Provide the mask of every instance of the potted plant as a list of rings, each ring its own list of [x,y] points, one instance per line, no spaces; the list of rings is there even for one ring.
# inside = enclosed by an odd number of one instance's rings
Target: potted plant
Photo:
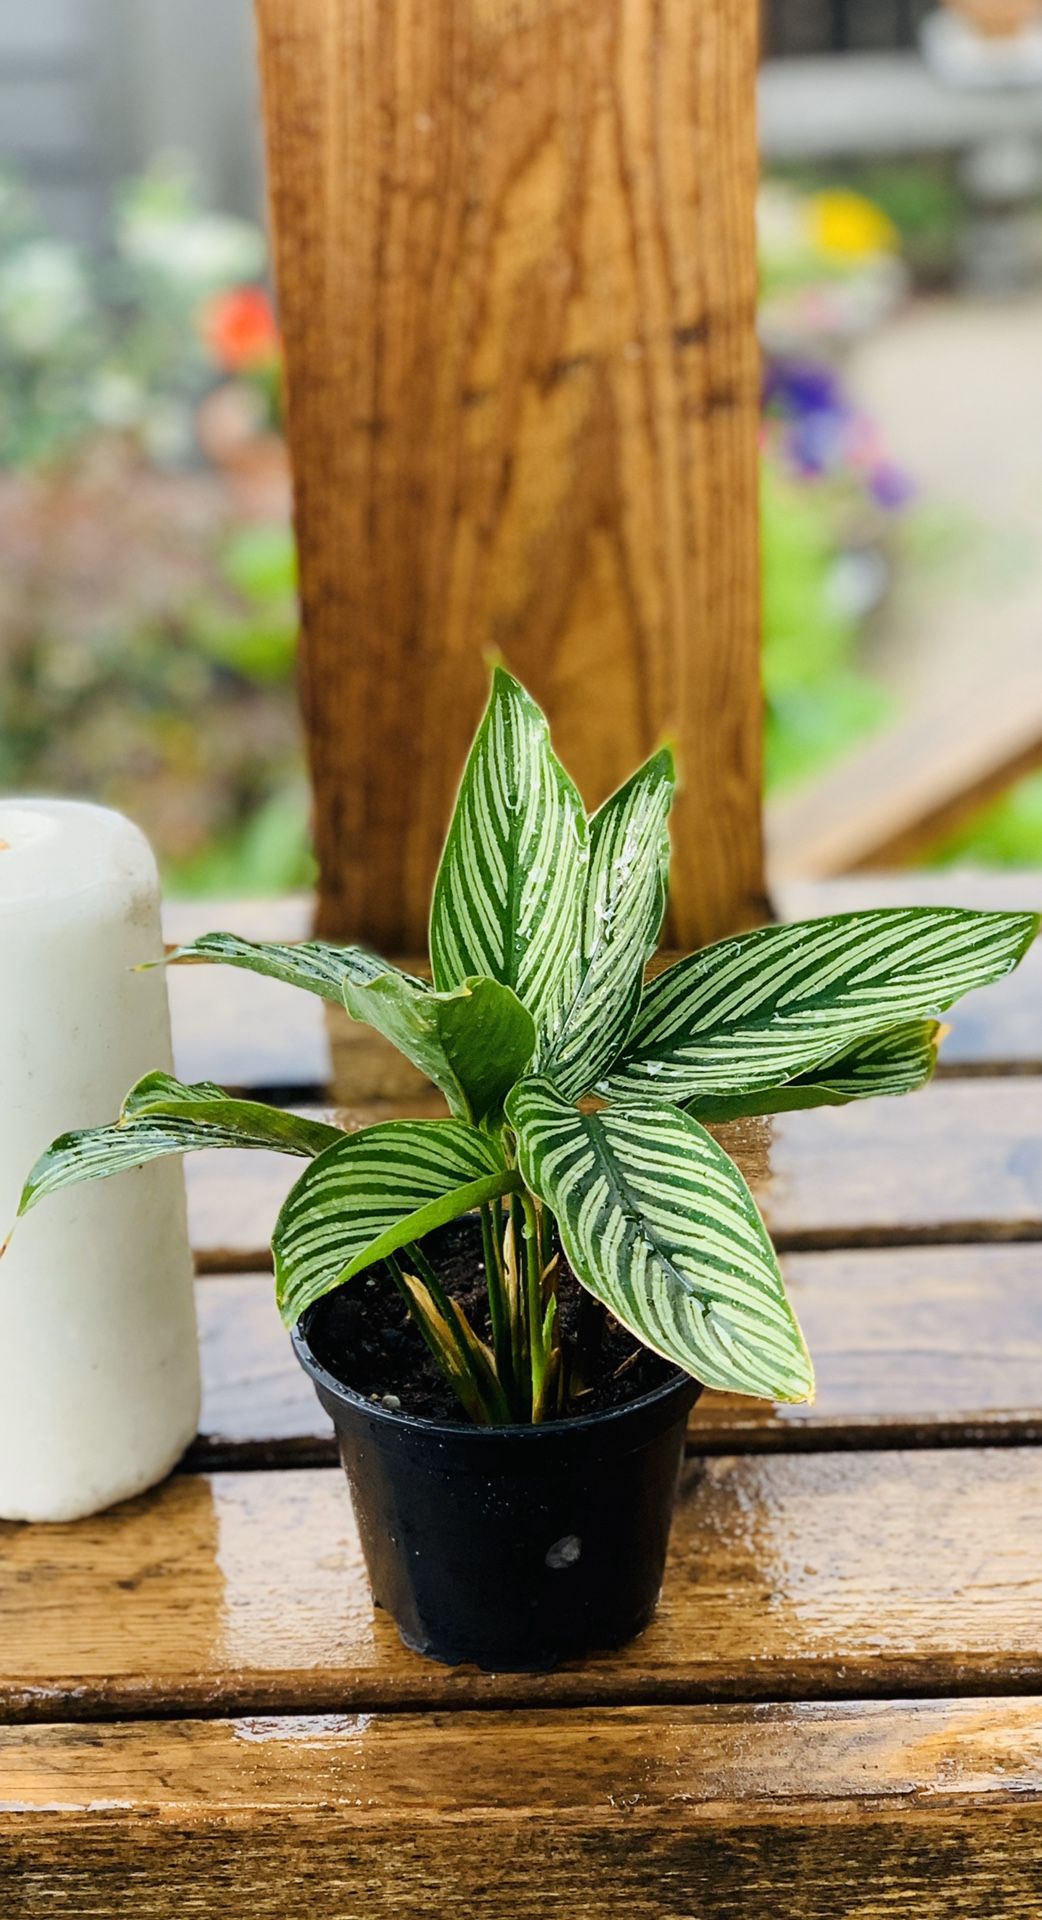
[[[1020,961],[1039,927],[1036,915],[915,908],[852,914],[740,934],[683,959],[644,984],[664,913],[674,772],[669,751],[658,751],[591,819],[552,749],[543,713],[501,668],[465,771],[436,881],[430,926],[432,984],[352,946],[254,944],[229,934],[207,934],[171,957],[243,966],[323,995],[384,1034],[442,1090],[449,1118],[382,1122],[355,1133],[154,1073],[133,1088],[115,1125],[58,1138],[30,1173],[20,1210],[73,1182],[140,1165],[154,1156],[216,1146],[277,1148],[310,1162],[282,1208],[273,1239],[277,1299],[298,1356],[336,1425],[376,1600],[393,1613],[406,1644],[445,1660],[527,1668],[628,1639],[650,1620],[659,1589],[687,1413],[703,1385],[792,1402],[812,1396],[813,1370],[768,1237],[742,1175],[705,1123],[911,1090],[929,1079],[939,1036],[937,1015],[964,992],[1000,978]]]

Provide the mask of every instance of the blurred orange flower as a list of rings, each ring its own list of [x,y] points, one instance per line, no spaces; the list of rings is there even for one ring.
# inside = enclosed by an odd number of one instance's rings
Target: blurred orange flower
[[[280,340],[278,328],[271,302],[265,290],[258,286],[242,286],[217,295],[205,303],[200,320],[202,337],[218,365],[226,372],[239,373],[262,370],[271,367],[278,356]]]

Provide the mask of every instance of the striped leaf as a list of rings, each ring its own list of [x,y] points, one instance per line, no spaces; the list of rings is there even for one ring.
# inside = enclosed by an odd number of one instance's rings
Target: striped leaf
[[[936,1065],[938,1044],[945,1030],[937,1021],[910,1022],[876,1035],[828,1063],[777,1087],[745,1095],[700,1095],[688,1103],[686,1110],[703,1122],[716,1123],[748,1115],[761,1115],[831,1105],[843,1105],[862,1098],[900,1095],[917,1090],[930,1080]]]
[[[803,1401],[813,1394],[813,1374],[807,1351],[787,1298],[773,1248],[745,1182],[732,1161],[696,1120],[656,1100],[584,1114],[562,1098],[545,1079],[523,1081],[508,1099],[508,1116],[517,1133],[520,1165],[526,1181],[557,1217],[565,1254],[580,1282],[644,1343],[709,1386],[785,1401]]]
[[[273,1239],[277,1302],[287,1325],[293,1324],[305,1308],[364,1268],[484,1202],[520,1187],[520,1175],[507,1167],[491,1138],[462,1122],[446,1121],[388,1121],[344,1137],[318,1158],[295,1185],[281,1210]]]
[[[842,1054],[886,1027],[935,1017],[965,993],[1000,979],[1019,963],[1038,931],[1038,916],[1024,913],[976,912],[952,907],[875,910],[766,928],[717,943],[678,963],[648,985],[625,1050],[607,1082],[609,1096],[631,1098],[643,1092],[680,1103],[708,1094],[730,1096],[778,1086]]]
[[[316,1156],[344,1137],[338,1128],[258,1103],[230,1098],[210,1082],[185,1086],[163,1073],[152,1073],[139,1082],[126,1097],[119,1121],[109,1126],[67,1133],[55,1140],[34,1165],[22,1193],[18,1214],[24,1214],[43,1197],[83,1181],[108,1177],[166,1155],[213,1148],[261,1148],[307,1157]]]
[[[653,756],[595,815],[590,824],[590,858],[584,897],[579,975],[574,995],[564,1011],[560,1033],[539,1066],[563,1093],[578,1098],[607,1071],[625,1042],[641,998],[644,968],[656,948],[665,905],[669,860],[667,821],[676,782],[672,755],[665,749]]]
[[[511,989],[487,978],[472,980],[445,994],[422,990],[404,975],[388,974],[364,986],[344,985],[344,1001],[349,1013],[384,1034],[444,1093],[455,1116],[478,1123],[500,1121],[505,1095],[528,1068],[536,1045],[533,1018]]]
[[[389,974],[408,979],[419,992],[425,990],[427,985],[360,948],[313,941],[296,944],[256,943],[225,932],[211,932],[183,946],[166,957],[166,965],[186,961],[210,960],[249,970],[311,992],[340,1005],[346,984],[363,986]]]
[[[436,987],[446,991],[475,976],[488,977],[511,987],[535,1018],[540,1034],[554,1036],[578,986],[583,885],[588,856],[588,828],[580,797],[551,749],[546,718],[520,685],[501,668],[496,668],[490,701],[468,759],[435,884],[430,929],[431,956]]]

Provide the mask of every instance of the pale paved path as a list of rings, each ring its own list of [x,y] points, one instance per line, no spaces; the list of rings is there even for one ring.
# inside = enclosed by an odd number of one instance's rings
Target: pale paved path
[[[1000,305],[961,299],[919,303],[859,349],[849,370],[850,385],[878,425],[892,457],[912,475],[921,495],[920,523],[947,520],[947,532],[932,561],[905,564],[873,645],[873,664],[895,693],[894,723],[819,778],[771,805],[767,834],[775,877],[823,876],[887,859],[908,857],[926,822],[954,823],[960,794],[983,798],[1042,754],[1042,295]]]

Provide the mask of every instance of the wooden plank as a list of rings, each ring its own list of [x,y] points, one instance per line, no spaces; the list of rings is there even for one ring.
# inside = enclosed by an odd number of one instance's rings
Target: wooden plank
[[[168,1920],[220,1911],[225,1920],[311,1920],[316,1912],[456,1920],[457,1915],[655,1920],[776,1920],[780,1905],[797,1920],[889,1920],[898,1910],[932,1920],[987,1914],[1014,1920],[1035,1914],[1042,1863],[1042,1712],[1036,1699],[919,1702],[522,1713],[146,1722],[90,1728],[48,1726],[0,1732],[0,1846],[16,1867],[18,1916]]]
[[[765,1217],[779,1244],[790,1249],[865,1244],[897,1245],[918,1242],[1038,1239],[1042,1230],[1042,1081],[1028,1078],[939,1080],[909,1098],[875,1101],[738,1123],[719,1131],[723,1143],[743,1167],[762,1204]]]
[[[495,646],[550,710],[561,751],[593,805],[669,732],[686,771],[678,812],[672,912],[679,943],[722,933],[762,912],[756,449],[759,404],[754,233],[756,9],[743,0],[673,0],[605,9],[602,0],[526,0],[522,8],[459,0],[258,0],[268,157],[301,557],[304,705],[315,785],[322,931],[404,951],[423,941],[434,866]]]
[[[275,1306],[270,1274],[207,1277],[196,1284],[203,1388],[200,1434],[187,1459],[192,1466],[240,1466],[331,1463],[337,1458],[332,1425],[318,1403],[314,1390],[293,1356],[288,1337]]]
[[[185,1081],[208,1079],[234,1090],[318,1090],[328,1087],[331,1077],[331,1041],[325,1005],[315,997],[264,978],[215,965],[171,968],[168,977],[176,1072]],[[210,930],[232,931],[248,939],[287,942],[310,937],[315,902],[305,894],[268,899],[165,901],[163,908],[163,931],[168,946],[182,945]]]
[[[254,898],[166,899],[163,904],[162,919],[164,937],[169,946],[185,944],[211,930],[230,931],[248,939],[292,942],[310,938],[315,916],[315,902],[310,894],[296,894]]]
[[[1042,1456],[1038,1449],[991,1449],[725,1457],[685,1468],[662,1604],[653,1626],[628,1648],[540,1675],[495,1675],[436,1666],[404,1651],[388,1618],[372,1610],[345,1484],[339,1469],[176,1476],[153,1494],[72,1526],[0,1526],[0,1713],[40,1720],[147,1712],[359,1711],[394,1705],[625,1704],[1039,1690],[1042,1686]]]
[[[706,1392],[691,1416],[690,1445],[697,1451],[765,1451],[778,1448],[1020,1443],[1042,1439],[1042,1251],[1030,1246],[877,1250],[787,1256],[784,1262],[787,1284],[815,1357],[818,1394],[812,1407],[778,1407],[734,1396]],[[200,1439],[191,1453],[192,1465],[231,1466],[331,1461],[335,1456],[332,1426],[296,1362],[274,1305],[270,1275],[208,1278],[197,1285],[205,1390]]]
[[[791,1251],[847,1246],[1042,1239],[1042,1080],[1026,1077],[944,1079],[906,1099],[875,1101],[736,1123],[717,1131],[751,1182],[778,1245]],[[267,1266],[269,1236],[282,1201],[301,1170],[298,1162],[267,1153],[196,1154],[186,1159],[191,1237],[202,1271],[249,1270]],[[349,1125],[367,1124],[405,1110],[423,1116],[441,1111],[435,1096],[421,1096],[411,1103],[377,1102],[342,1115]]]
[[[332,1080],[330,1025],[325,1002],[289,986],[239,969],[194,965],[170,968],[168,978],[176,1073],[184,1081],[212,1080],[231,1091],[249,1093],[262,1089],[282,1098],[319,1096]]]

